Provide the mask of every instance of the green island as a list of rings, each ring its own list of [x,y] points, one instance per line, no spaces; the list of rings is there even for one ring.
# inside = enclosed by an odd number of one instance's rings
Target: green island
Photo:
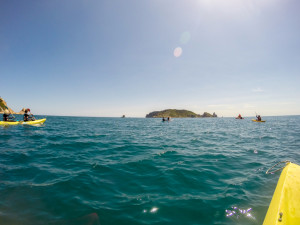
[[[168,109],[160,111],[155,111],[150,113],[146,115],[146,118],[159,118],[163,117],[182,118],[201,118],[212,117],[216,117],[218,116],[214,113],[212,114],[205,112],[204,111],[203,115],[197,114],[191,111],[185,110],[171,109]]]

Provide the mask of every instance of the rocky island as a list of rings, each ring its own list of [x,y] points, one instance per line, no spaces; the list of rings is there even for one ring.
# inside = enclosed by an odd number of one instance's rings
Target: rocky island
[[[212,117],[216,117],[218,116],[214,113],[212,114],[205,112],[204,111],[203,115],[197,114],[191,111],[185,110],[171,109],[168,109],[160,111],[155,111],[150,113],[146,115],[146,118],[159,118],[164,117],[181,118],[197,118]]]

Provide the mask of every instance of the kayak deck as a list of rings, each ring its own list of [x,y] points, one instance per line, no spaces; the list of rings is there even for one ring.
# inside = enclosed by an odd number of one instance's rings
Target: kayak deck
[[[286,224],[293,225],[300,224],[300,187],[300,166],[292,163],[289,163],[283,170],[280,177],[278,182],[263,224],[264,225],[288,225]]]

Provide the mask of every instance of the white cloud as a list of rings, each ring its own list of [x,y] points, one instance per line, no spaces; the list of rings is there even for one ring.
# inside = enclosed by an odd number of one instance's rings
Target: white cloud
[[[243,108],[247,109],[256,108],[256,106],[251,104],[245,103],[243,106]]]
[[[251,90],[253,91],[252,92],[260,93],[265,91],[259,87],[256,88]]]
[[[209,105],[207,106],[211,108],[222,109],[232,109],[236,107],[234,105],[226,104],[211,104],[213,105]]]

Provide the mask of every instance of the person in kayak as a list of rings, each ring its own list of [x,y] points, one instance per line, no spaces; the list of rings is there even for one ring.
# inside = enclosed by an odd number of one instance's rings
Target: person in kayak
[[[261,121],[261,116],[259,115],[256,116],[257,120],[257,121]]]
[[[162,120],[163,122],[167,120],[163,117]]]
[[[4,112],[3,117],[3,121],[7,121],[14,122],[13,119],[12,115],[11,114],[8,109],[5,109]]]
[[[240,119],[242,119],[242,117],[240,113],[237,118]]]
[[[34,121],[35,119],[35,117],[30,113],[29,115],[30,109],[29,108],[27,109],[25,109],[24,120],[25,121]]]

